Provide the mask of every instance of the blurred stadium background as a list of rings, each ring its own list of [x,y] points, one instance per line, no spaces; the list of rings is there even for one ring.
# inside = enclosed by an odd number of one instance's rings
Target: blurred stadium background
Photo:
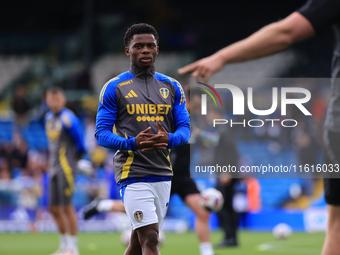
[[[73,201],[79,213],[80,232],[118,232],[130,225],[123,214],[101,215],[87,222],[81,220],[81,208],[96,196],[120,198],[113,180],[112,159],[114,152],[98,147],[93,136],[97,106],[97,97],[104,82],[129,68],[129,59],[124,55],[123,38],[126,29],[134,23],[143,22],[151,24],[158,30],[160,37],[160,53],[156,62],[156,70],[178,79],[184,85],[189,84],[189,77],[177,75],[177,69],[190,62],[213,53],[223,47],[247,36],[267,24],[285,17],[303,4],[305,0],[273,1],[201,1],[154,0],[142,1],[75,0],[71,1],[12,0],[3,4],[0,10],[0,232],[0,254],[45,254],[58,245],[50,235],[7,235],[6,233],[54,232],[56,228],[47,209],[47,141],[42,120],[47,110],[44,93],[49,87],[56,85],[65,89],[69,107],[82,120],[88,155],[97,169],[91,177],[78,175]],[[324,231],[327,219],[321,179],[286,178],[282,179],[255,179],[256,188],[249,187],[245,181],[238,186],[238,199],[247,198],[250,205],[254,200],[260,203],[259,207],[239,212],[246,215],[246,220],[241,223],[241,235],[240,248],[233,250],[234,254],[264,253],[269,254],[319,254],[325,234],[294,234],[298,243],[303,245],[300,251],[292,241],[258,248],[261,244],[274,240],[269,232],[277,223],[284,222],[290,225],[294,231],[309,232]],[[287,133],[279,127],[258,132],[240,132],[237,136],[237,146],[241,161],[250,165],[265,162],[273,165],[282,163],[321,162],[321,129],[329,92],[329,84],[311,89],[313,99],[308,106],[313,115],[313,122],[306,122],[295,134]],[[228,66],[215,77],[257,77],[330,77],[332,39],[331,31],[326,31],[318,37],[296,45],[286,51],[273,56],[255,61]],[[122,254],[122,245],[118,249],[119,235],[88,234],[80,237],[81,254]],[[178,197],[174,196],[171,201],[167,219],[164,226],[165,231],[182,233],[193,229],[194,215],[181,201]],[[181,252],[181,244],[193,248],[180,254],[198,254],[197,241],[193,233],[183,234],[185,245],[176,234],[169,234],[167,242],[162,249],[162,254]],[[204,161],[214,149],[211,145],[202,143],[200,160]],[[215,179],[195,179],[200,189],[214,186]],[[211,219],[212,230],[218,230],[218,218],[214,214]],[[212,236],[216,243],[220,237],[218,232]],[[19,238],[28,240],[18,247]],[[311,246],[307,244],[307,238],[313,239]],[[279,246],[287,246],[288,250],[280,250]],[[101,245],[109,248],[100,252]],[[41,240],[47,240],[41,248]],[[268,231],[260,234],[256,231]]]

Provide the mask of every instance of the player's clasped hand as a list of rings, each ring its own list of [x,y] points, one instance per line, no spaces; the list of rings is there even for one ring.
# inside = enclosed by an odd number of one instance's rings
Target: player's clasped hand
[[[160,123],[158,119],[156,122],[158,127],[158,133],[156,134],[150,134],[149,132],[151,131],[151,127],[149,127],[145,130],[141,132],[137,135],[135,139],[137,148],[143,151],[164,150],[168,146],[169,136],[167,132],[164,128]]]

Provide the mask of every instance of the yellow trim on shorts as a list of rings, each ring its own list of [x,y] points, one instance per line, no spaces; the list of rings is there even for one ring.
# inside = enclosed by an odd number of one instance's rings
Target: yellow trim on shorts
[[[69,186],[69,187],[64,190],[65,195],[67,196],[71,196],[73,192],[74,188],[74,180],[71,166],[70,166],[66,156],[66,147],[67,147],[66,143],[62,143],[62,144],[59,151],[59,161],[62,169],[64,173]]]

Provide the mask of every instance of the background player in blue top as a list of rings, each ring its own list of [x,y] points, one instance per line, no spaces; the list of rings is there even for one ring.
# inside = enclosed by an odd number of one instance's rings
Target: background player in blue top
[[[125,254],[129,255],[146,254],[159,254],[158,245],[158,233],[166,214],[170,195],[171,179],[173,174],[169,156],[171,148],[188,142],[190,135],[190,124],[189,115],[185,106],[185,94],[180,84],[175,80],[162,74],[155,72],[154,62],[159,51],[157,31],[150,25],[142,23],[131,26],[127,31],[124,38],[125,49],[126,55],[130,57],[131,63],[130,70],[117,76],[110,80],[104,85],[99,98],[99,106],[97,115],[95,136],[99,145],[118,150],[114,157],[114,168],[115,178],[120,190],[125,209],[133,227],[130,243]],[[117,134],[111,132],[115,124]]]
[[[60,245],[57,251],[52,255],[78,255],[79,253],[77,246],[77,221],[74,206],[70,203],[74,189],[74,182],[77,163],[79,159],[85,151],[83,139],[80,133],[81,127],[78,119],[69,109],[65,108],[66,100],[62,90],[59,88],[55,87],[47,90],[47,103],[50,110],[46,115],[45,120],[45,127],[49,145],[49,208],[58,226],[60,237]]]

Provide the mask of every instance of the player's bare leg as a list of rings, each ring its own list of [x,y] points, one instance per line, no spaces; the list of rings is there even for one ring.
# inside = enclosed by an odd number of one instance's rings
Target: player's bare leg
[[[125,213],[125,210],[123,202],[120,200],[114,200],[115,203],[112,206],[111,211],[114,212],[121,212]]]
[[[136,231],[138,235],[139,242],[142,250],[142,254],[145,255],[160,255],[159,250],[159,228],[158,223],[157,223],[139,228]]]
[[[50,206],[49,209],[54,219],[57,224],[59,231],[62,234],[64,234],[68,232],[67,218],[64,212],[64,211],[61,206]]]
[[[58,255],[56,254],[61,254],[66,250],[67,246],[67,237],[66,237],[68,233],[68,220],[62,207],[60,206],[50,206],[49,209],[58,227],[58,228],[60,235],[60,244],[58,250],[54,253],[52,254]]]
[[[139,241],[138,237],[137,232],[136,230],[132,230],[131,235],[130,242],[127,249],[124,254],[125,255],[142,255],[142,250]]]
[[[190,194],[185,197],[185,203],[193,210],[197,217],[196,216],[195,228],[200,244],[200,251],[201,255],[214,255],[212,246],[210,242],[210,238],[209,219],[210,213],[199,206],[200,195],[198,194]]]
[[[84,213],[83,211],[84,219],[86,220],[99,213],[104,212],[121,212],[125,213],[125,210],[123,202],[121,200],[117,200],[105,199],[96,198],[84,208]]]
[[[67,206],[63,206],[63,209],[67,218],[67,220],[69,228],[68,245],[68,249],[75,254],[79,254],[78,248],[77,231],[77,219],[74,207],[72,206],[74,205],[65,205]]]
[[[96,208],[97,208],[98,212],[121,212],[125,213],[125,208],[123,203],[122,200],[114,200],[108,199],[104,199],[100,201],[99,202]]]
[[[70,235],[74,235],[73,236],[77,235],[77,219],[74,207],[71,205],[67,205],[63,207],[63,208],[67,217],[69,225],[69,230]]]
[[[340,206],[328,205],[328,212],[329,216],[328,223],[328,228],[324,245],[322,253],[322,255],[339,255],[340,247]]]

